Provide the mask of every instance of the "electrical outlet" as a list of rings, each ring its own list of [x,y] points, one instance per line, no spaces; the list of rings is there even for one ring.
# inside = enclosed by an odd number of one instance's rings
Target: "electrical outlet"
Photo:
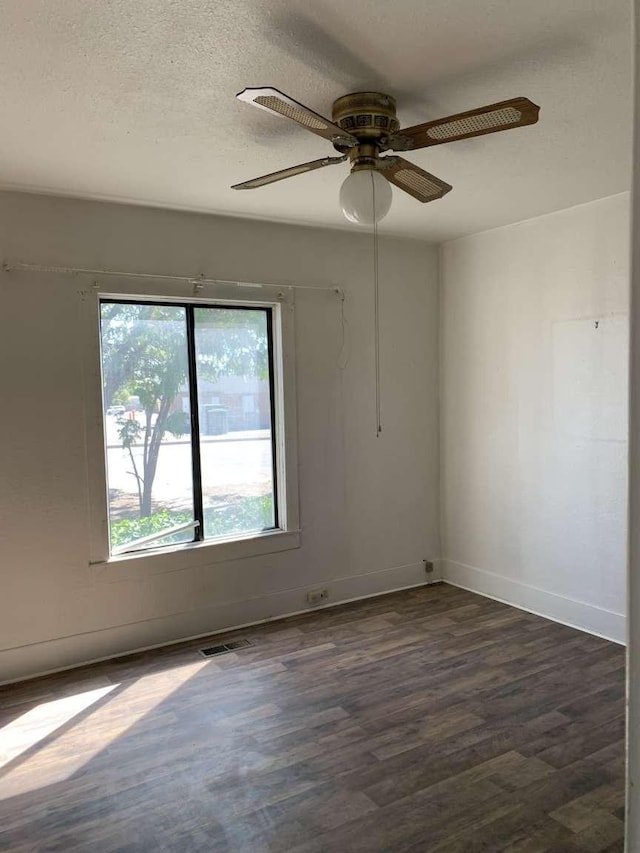
[[[425,559],[426,560],[423,560],[424,567],[427,574],[433,573],[434,570],[434,566],[433,562]]]
[[[327,588],[312,590],[307,593],[307,602],[310,604],[317,604],[327,599],[329,593]]]

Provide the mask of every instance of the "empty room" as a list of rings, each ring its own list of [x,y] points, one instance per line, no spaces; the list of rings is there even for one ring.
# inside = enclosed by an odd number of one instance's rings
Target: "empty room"
[[[142,0],[135,2],[8,0],[0,5],[0,579],[0,849],[9,851],[254,853],[640,851],[640,512],[639,387],[640,245],[634,238],[634,11],[630,0],[397,0],[317,0]]]

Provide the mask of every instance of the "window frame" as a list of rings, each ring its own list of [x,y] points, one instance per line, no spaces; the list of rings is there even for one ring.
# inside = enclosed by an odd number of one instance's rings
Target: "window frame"
[[[81,306],[81,324],[85,332],[83,355],[86,414],[86,456],[89,499],[89,563],[108,572],[120,571],[123,577],[131,577],[132,570],[145,572],[168,571],[184,568],[257,556],[300,547],[297,465],[297,431],[294,352],[295,343],[293,290],[269,286],[241,287],[235,284],[194,284],[190,295],[184,282],[154,280],[143,283],[117,279],[104,282],[98,281],[79,291]],[[181,305],[259,308],[266,309],[271,335],[271,400],[273,424],[272,443],[275,473],[276,529],[257,533],[205,540],[112,555],[109,542],[107,469],[103,406],[100,321],[100,302],[111,300],[117,301],[161,303]]]

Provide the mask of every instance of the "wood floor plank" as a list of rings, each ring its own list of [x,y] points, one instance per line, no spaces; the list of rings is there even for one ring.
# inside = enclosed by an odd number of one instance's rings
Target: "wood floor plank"
[[[624,823],[624,651],[617,645],[445,584],[436,584],[118,659],[0,688],[0,746],[8,744],[6,765],[0,768],[0,849],[20,853],[149,853],[259,853],[378,853],[440,853],[580,851],[622,851]],[[213,659],[201,658],[199,648],[245,637],[251,646]]]

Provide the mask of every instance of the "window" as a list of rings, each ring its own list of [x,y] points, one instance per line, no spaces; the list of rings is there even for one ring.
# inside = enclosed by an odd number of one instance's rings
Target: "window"
[[[282,380],[276,354],[278,347],[275,318],[280,306],[195,302],[102,296],[99,301],[102,385],[110,554],[116,555],[196,542],[213,543],[285,530],[284,457],[280,404]]]

